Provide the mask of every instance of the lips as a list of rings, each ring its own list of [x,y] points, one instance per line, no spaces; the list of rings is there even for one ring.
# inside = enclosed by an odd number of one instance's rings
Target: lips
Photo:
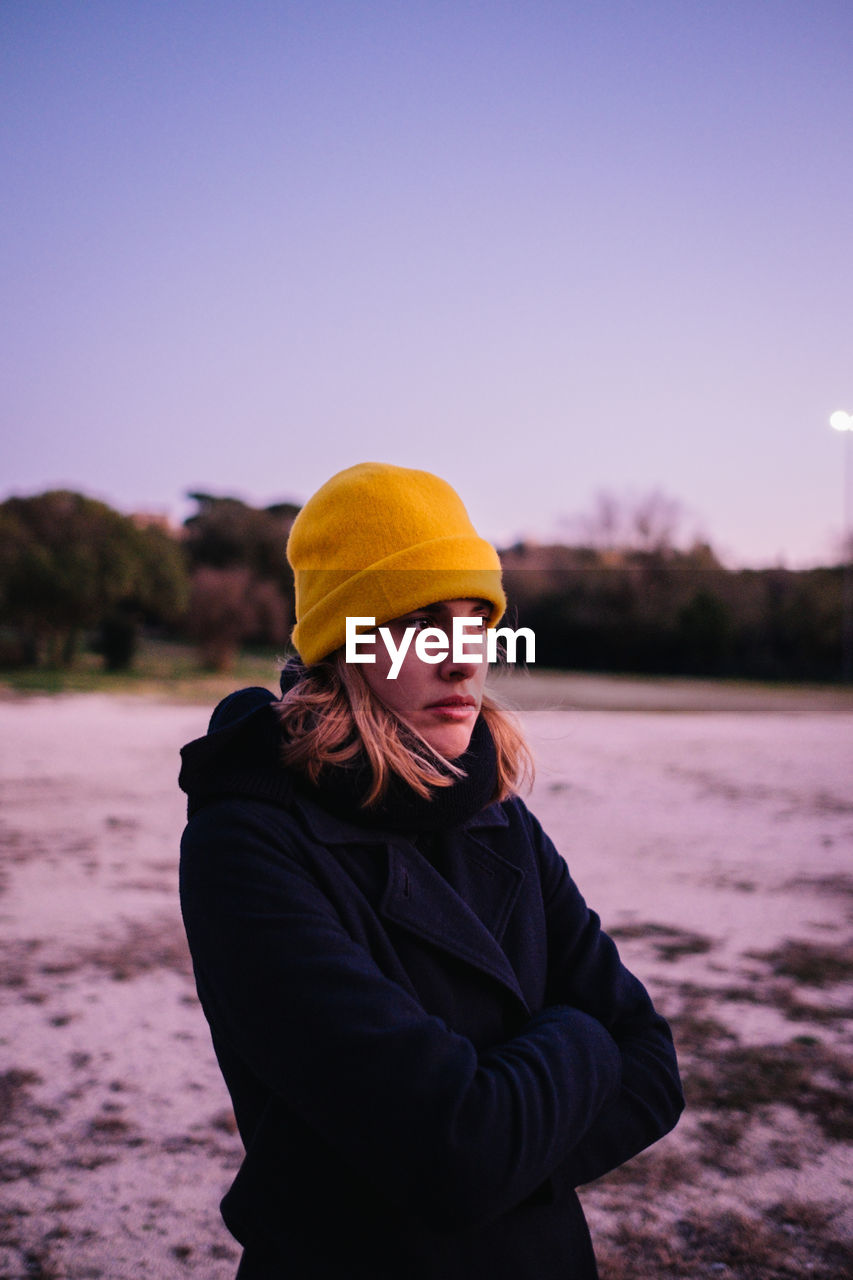
[[[449,696],[431,704],[429,704],[427,709],[459,708],[476,707],[476,701],[473,697],[455,696]]]
[[[473,697],[451,696],[429,705],[426,709],[437,719],[446,723],[451,723],[455,722],[469,724],[477,710],[477,702]]]

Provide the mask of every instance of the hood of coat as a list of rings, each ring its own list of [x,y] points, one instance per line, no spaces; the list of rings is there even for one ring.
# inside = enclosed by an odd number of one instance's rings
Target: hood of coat
[[[274,803],[287,804],[293,799],[294,783],[279,761],[280,727],[272,705],[277,697],[265,687],[251,687],[233,693],[219,703],[212,714],[206,735],[190,742],[181,749],[180,788],[187,794],[189,816],[206,803],[230,796],[253,797]]]

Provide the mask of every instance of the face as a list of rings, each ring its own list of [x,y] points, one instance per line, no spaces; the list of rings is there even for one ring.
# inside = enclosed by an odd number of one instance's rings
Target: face
[[[483,661],[454,661],[452,651],[453,617],[488,619],[492,607],[486,602],[469,598],[438,602],[387,623],[396,647],[401,644],[406,629],[414,627],[415,632],[395,679],[388,678],[393,663],[388,649],[377,632],[374,663],[361,665],[360,670],[373,693],[395,714],[419,733],[433,749],[452,760],[466,751],[482,703],[483,689],[488,669],[483,641]],[[430,664],[418,657],[415,648],[416,634],[430,627],[436,627],[447,634],[450,653],[439,662]],[[468,653],[478,652],[477,631],[471,630],[465,638]],[[480,633],[485,636],[485,622]]]

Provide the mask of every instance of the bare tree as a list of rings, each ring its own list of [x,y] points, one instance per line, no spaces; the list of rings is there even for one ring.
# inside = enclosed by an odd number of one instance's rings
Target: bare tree
[[[683,504],[658,489],[642,494],[619,494],[606,490],[599,491],[595,498],[592,511],[563,521],[563,526],[585,545],[603,552],[639,552],[663,554],[674,549],[677,544],[684,513]]]

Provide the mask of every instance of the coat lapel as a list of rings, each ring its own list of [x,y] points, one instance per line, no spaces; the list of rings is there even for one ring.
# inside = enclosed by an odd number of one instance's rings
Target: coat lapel
[[[299,804],[311,832],[325,845],[359,846],[385,845],[388,855],[388,872],[378,909],[381,916],[470,965],[504,985],[530,1012],[516,975],[499,943],[521,888],[525,872],[493,850],[486,841],[476,838],[480,829],[507,826],[508,820],[500,805],[490,805],[453,836],[451,854],[456,888],[446,880],[412,842],[394,834],[364,827],[331,814],[302,797]]]
[[[496,979],[526,1005],[517,977],[499,943],[520,890],[524,873],[465,831],[459,833],[453,852],[454,864],[466,882],[456,890],[411,843],[396,841],[389,845],[388,878],[379,911],[388,919],[424,940]]]

